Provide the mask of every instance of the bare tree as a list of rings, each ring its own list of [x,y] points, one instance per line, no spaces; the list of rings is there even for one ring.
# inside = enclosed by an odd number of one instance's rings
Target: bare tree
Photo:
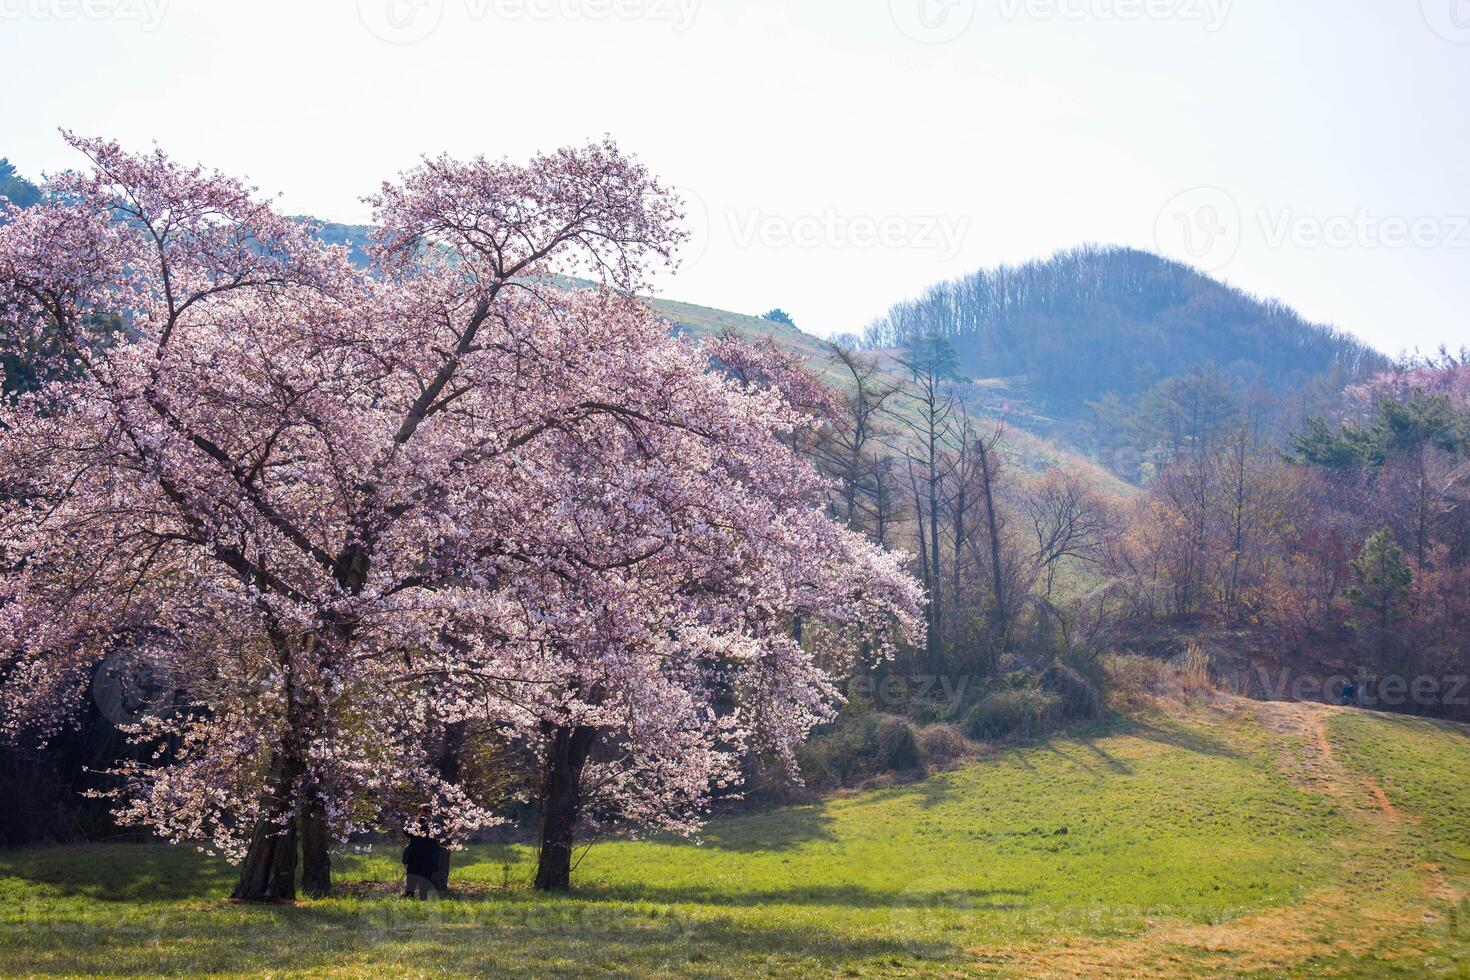
[[[1032,562],[1044,584],[1046,599],[1051,600],[1054,590],[1056,576],[1062,562],[1067,559],[1096,564],[1102,561],[1103,549],[1110,527],[1108,508],[1096,491],[1076,473],[1055,469],[1030,483],[1019,503],[1028,523],[1033,544]]]
[[[875,358],[859,354],[834,343],[831,347],[831,360],[842,372],[844,381],[837,399],[837,410],[823,440],[814,450],[820,464],[839,481],[833,514],[855,530],[872,532],[881,542],[891,515],[887,509],[891,501],[881,500],[881,485],[889,475],[878,471],[884,469],[886,429],[883,424],[886,406],[900,388],[885,377]]]
[[[907,348],[898,360],[910,374],[910,385],[905,394],[915,410],[912,415],[894,413],[912,434],[917,448],[905,449],[907,475],[914,502],[922,580],[928,592],[926,652],[931,663],[938,663],[941,654],[944,595],[940,525],[944,502],[945,455],[953,443],[956,403],[951,384],[956,377],[957,358],[951,344],[940,336],[929,336]]]

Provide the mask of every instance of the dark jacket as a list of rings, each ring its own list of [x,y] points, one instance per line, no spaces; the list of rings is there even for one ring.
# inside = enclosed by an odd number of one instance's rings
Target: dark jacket
[[[402,861],[405,866],[407,874],[427,878],[432,877],[437,870],[439,858],[438,847],[431,838],[410,834],[402,855]]]

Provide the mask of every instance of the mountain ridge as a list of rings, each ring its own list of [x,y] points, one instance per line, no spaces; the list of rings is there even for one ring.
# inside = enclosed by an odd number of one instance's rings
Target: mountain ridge
[[[1282,300],[1259,297],[1179,262],[1146,251],[1120,246],[1087,245],[1021,264],[984,269],[934,285],[917,298],[900,301],[869,324],[860,340],[867,349],[892,349],[931,334],[947,338],[954,347],[962,368],[977,376],[1026,378],[1031,393],[1048,413],[1074,419],[1092,402],[1111,392],[1123,396],[1138,394],[1158,381],[1210,363],[1244,386],[1259,385],[1276,394],[1290,393],[1316,380],[1340,387],[1390,367],[1390,360],[1374,348],[1337,327],[1308,321]]]

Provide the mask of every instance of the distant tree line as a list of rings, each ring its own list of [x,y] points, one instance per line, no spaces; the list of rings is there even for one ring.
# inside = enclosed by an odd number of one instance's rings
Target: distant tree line
[[[1130,475],[1143,490],[1121,499],[1098,490],[1095,478],[1061,466],[1035,476],[1022,472],[1003,424],[977,414],[965,401],[961,360],[947,336],[930,334],[881,355],[836,348],[833,357],[844,379],[840,409],[817,453],[834,481],[833,514],[885,543],[906,548],[927,591],[928,646],[877,671],[909,680],[934,673],[980,680],[964,709],[1006,690],[1066,685],[1063,676],[1101,681],[1097,658],[1142,638],[1151,650],[1159,638],[1193,632],[1232,637],[1244,664],[1257,652],[1294,675],[1343,675],[1371,688],[1385,678],[1417,679],[1433,695],[1378,702],[1383,707],[1439,716],[1470,717],[1470,689],[1454,690],[1470,673],[1470,360],[1462,353],[1405,363],[1337,393],[1322,388],[1292,396],[1243,385],[1211,365],[1196,366],[1096,415],[1096,438],[1133,448]],[[951,721],[967,717],[947,706]]]
[[[1267,644],[1283,664],[1346,671],[1349,676],[1414,678],[1438,693],[1384,705],[1417,713],[1470,717],[1470,690],[1443,697],[1470,675],[1470,359],[1443,351],[1436,359],[1409,363],[1345,391],[1333,417],[1315,417],[1290,438],[1286,453],[1264,431],[1248,398],[1215,401],[1185,438],[1175,441],[1142,495],[1127,506],[1107,562],[1120,615],[1140,623],[1204,622],[1248,630]]]
[[[1009,695],[1048,705],[1065,697],[1066,713],[1090,715],[1099,708],[1095,682],[1098,624],[1073,615],[1069,578],[1088,575],[1103,563],[1114,527],[1113,507],[1086,472],[1061,466],[1041,474],[1028,474],[1018,465],[1004,423],[977,413],[962,397],[966,382],[950,338],[929,334],[910,340],[890,357],[833,345],[832,360],[841,378],[837,402],[822,440],[811,449],[833,481],[832,514],[887,546],[905,548],[926,591],[926,646],[905,651],[897,661],[868,665],[878,682],[917,692],[935,677],[943,677],[953,695],[946,704],[928,703],[918,694],[912,704],[881,706],[969,726],[975,735],[985,729],[985,701]]]

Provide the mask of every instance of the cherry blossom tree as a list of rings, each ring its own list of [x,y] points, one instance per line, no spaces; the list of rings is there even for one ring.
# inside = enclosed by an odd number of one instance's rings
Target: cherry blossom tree
[[[430,159],[373,198],[378,232],[370,269],[358,270],[236,179],[102,141],[67,137],[93,165],[49,181],[42,201],[0,225],[0,313],[9,345],[56,351],[48,382],[0,407],[0,603],[6,733],[53,732],[72,717],[98,661],[121,656],[146,662],[184,695],[131,730],[159,754],[121,771],[122,814],[176,840],[205,841],[240,861],[239,900],[294,898],[298,848],[308,895],[330,889],[330,849],[375,823],[395,786],[416,785],[433,801],[435,834],[451,842],[494,820],[440,765],[427,731],[472,717],[538,746],[544,769],[542,886],[566,885],[573,828],[590,816],[691,830],[712,788],[735,781],[738,753],[762,746],[785,755],[836,700],[825,670],[862,636],[881,643],[917,631],[917,590],[894,559],[821,518],[822,483],[792,447],[794,433],[810,424],[786,373],[739,378],[711,366],[714,352],[677,338],[634,297],[653,265],[670,262],[681,238],[677,200],[610,142],[556,152],[525,164]],[[573,291],[553,288],[563,274],[591,275],[601,286]]]

